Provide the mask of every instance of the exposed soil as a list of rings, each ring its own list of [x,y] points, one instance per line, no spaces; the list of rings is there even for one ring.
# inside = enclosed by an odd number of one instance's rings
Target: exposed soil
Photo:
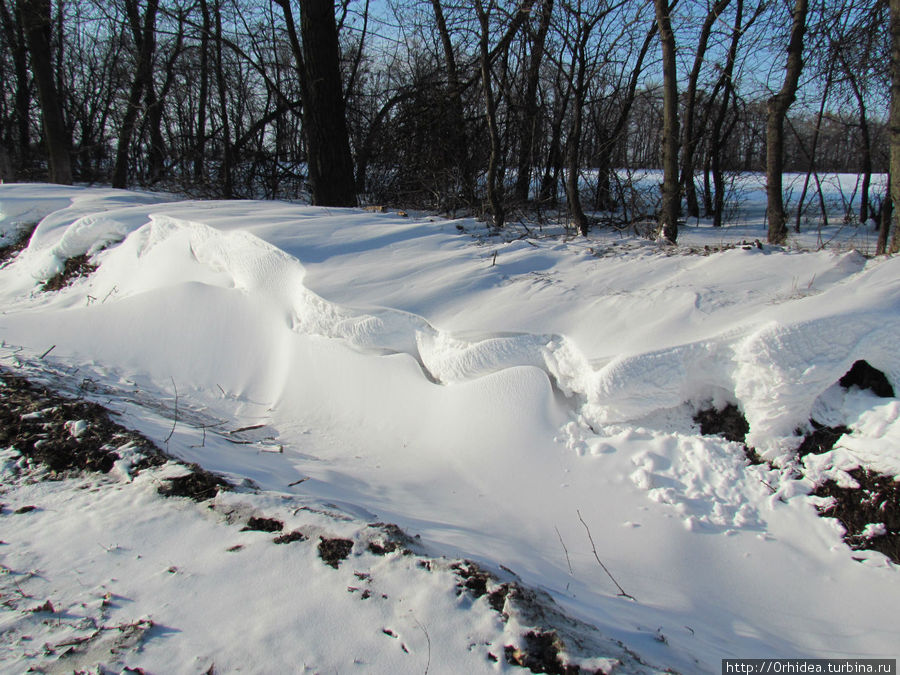
[[[822,454],[832,449],[840,438],[851,431],[848,427],[841,425],[830,427],[825,426],[810,418],[810,423],[813,429],[804,436],[803,440],[797,450],[797,455],[801,458],[809,454]]]
[[[839,380],[839,384],[846,389],[855,386],[861,389],[868,389],[880,397],[891,398],[895,397],[894,389],[883,372],[874,368],[864,360],[857,360],[849,371]]]
[[[839,487],[836,482],[830,480],[817,487],[812,494],[821,497],[828,497],[833,500],[831,505],[819,509],[822,516],[836,518],[845,529],[844,541],[854,550],[874,550],[883,553],[895,563],[900,564],[900,484],[891,476],[873,473],[861,467],[849,472],[860,488]]]
[[[694,421],[700,425],[702,435],[719,435],[730,441],[743,443],[749,430],[749,426],[743,414],[736,405],[730,403],[720,410],[709,408],[698,411],[693,417]]]
[[[749,431],[749,425],[740,409],[734,404],[729,403],[723,409],[717,409],[712,407],[700,410],[693,417],[694,422],[698,424],[703,435],[718,435],[730,441],[742,444],[745,456],[754,465],[766,463],[758,454],[755,449],[745,443],[746,435]]]
[[[308,538],[301,532],[297,530],[278,536],[273,539],[273,543],[278,544],[286,544],[298,541],[304,541]]]
[[[174,478],[169,478],[158,488],[158,492],[164,496],[170,497],[174,496],[185,497],[199,502],[215,497],[220,490],[227,490],[231,487],[225,480],[195,464],[190,464],[191,473]]]
[[[46,466],[52,477],[62,477],[70,472],[85,471],[108,473],[120,456],[116,450],[127,445],[137,449],[143,458],[135,470],[164,463],[164,456],[148,439],[113,422],[105,408],[95,403],[65,398],[6,371],[0,370],[0,445],[12,446],[30,461]]]
[[[353,541],[346,539],[320,537],[318,548],[318,552],[321,559],[327,564],[337,569],[342,561],[349,556],[353,546]]]
[[[60,479],[72,474],[85,471],[108,473],[126,447],[134,460],[127,469],[133,476],[145,469],[162,465],[169,459],[164,452],[140,433],[126,428],[111,420],[109,411],[99,404],[65,397],[0,368],[0,446],[12,446],[31,463],[47,468],[49,479]],[[163,496],[184,496],[199,501],[214,497],[219,491],[230,488],[225,480],[191,463],[189,474],[164,481],[157,490]]]
[[[564,647],[555,632],[537,632],[531,631],[524,635],[525,647],[517,648],[511,645],[506,646],[504,652],[505,659],[508,664],[527,668],[533,673],[548,673],[558,675],[578,675],[584,672],[579,666],[563,664],[558,654]]]
[[[63,270],[46,281],[42,287],[42,291],[58,291],[70,285],[79,278],[88,276],[94,272],[98,266],[89,262],[89,257],[85,254],[66,259]]]
[[[283,522],[273,518],[259,517],[251,517],[241,531],[259,531],[271,533],[280,532],[284,526]]]
[[[383,556],[398,551],[402,552],[403,555],[412,555],[415,544],[414,539],[408,536],[398,525],[391,523],[372,523],[368,527],[378,531],[377,536],[368,542],[367,549],[371,554]]]
[[[0,235],[0,268],[17,256],[20,252],[26,248],[37,226],[36,222],[20,226],[20,229],[15,233],[6,233],[6,235]]]

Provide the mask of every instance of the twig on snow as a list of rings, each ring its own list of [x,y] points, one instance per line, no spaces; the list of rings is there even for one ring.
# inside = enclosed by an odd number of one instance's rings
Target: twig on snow
[[[174,433],[177,424],[178,418],[178,395],[177,386],[175,382],[173,377],[170,376],[173,386],[175,394],[173,425],[168,436],[166,438],[164,442],[167,444],[172,437]]]
[[[416,624],[423,632],[426,638],[427,644],[427,659],[426,666],[424,671],[424,675],[428,675],[430,667],[431,655],[431,642],[429,634],[427,630],[423,624],[414,616],[413,617]]]
[[[628,598],[636,602],[636,598],[625,591],[612,575],[599,557],[589,528],[580,514],[580,510],[576,510],[579,519],[586,529],[588,537],[592,546],[592,550],[595,558],[600,566],[613,582],[615,584],[619,591],[618,595],[624,597]]]
[[[42,360],[57,346],[54,344],[42,354],[39,358]]]
[[[557,527],[555,525],[555,529],[565,554],[570,575],[574,575],[569,556],[567,548],[565,545],[560,533]]]

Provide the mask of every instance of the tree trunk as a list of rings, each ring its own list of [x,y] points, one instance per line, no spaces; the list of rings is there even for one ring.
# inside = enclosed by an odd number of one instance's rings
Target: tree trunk
[[[562,160],[562,150],[561,146],[562,126],[568,106],[569,95],[567,91],[561,96],[562,100],[551,124],[551,136],[547,154],[547,163],[541,183],[539,194],[539,200],[542,205],[556,206],[558,199],[557,192],[559,176],[561,172]]]
[[[713,25],[727,6],[731,0],[718,0],[712,7],[707,15],[701,28],[698,44],[693,66],[688,81],[684,114],[682,153],[682,172],[681,181],[685,192],[687,215],[695,218],[699,218],[699,207],[694,180],[694,159],[697,142],[697,136],[694,123],[696,103],[696,95],[700,72],[704,59]]]
[[[768,243],[782,246],[787,240],[787,215],[784,208],[782,180],[784,153],[784,123],[788,110],[795,100],[800,74],[803,66],[802,55],[808,5],[808,0],[795,0],[784,81],[780,91],[767,101],[766,167],[767,187]]]
[[[355,178],[347,128],[340,69],[340,53],[333,1],[329,0],[300,0],[302,46],[297,37],[289,0],[276,0],[283,11],[300,81],[301,97],[303,101],[303,133],[306,140],[311,202],[316,205],[329,206],[356,206]]]
[[[571,85],[572,89],[572,121],[566,145],[566,166],[565,187],[569,212],[573,223],[583,237],[588,235],[589,223],[582,206],[579,190],[580,166],[580,151],[583,121],[583,110],[585,105],[587,57],[586,48],[591,28],[577,14],[574,18],[578,23],[578,28],[573,49],[573,65],[575,69],[574,80]]]
[[[679,129],[676,60],[676,45],[670,18],[670,9],[667,0],[654,0],[657,22],[662,50],[663,66],[663,172],[662,199],[659,220],[662,237],[669,243],[675,244],[677,240],[680,205],[680,187],[678,171]]]
[[[227,83],[224,70],[222,45],[223,39],[220,0],[215,0],[213,20],[214,26],[214,66],[217,88],[219,108],[219,114],[222,124],[222,138],[223,148],[221,170],[222,196],[229,200],[234,196],[233,173],[233,165],[234,161],[228,108]]]
[[[609,132],[598,123],[600,129],[597,153],[595,157],[595,163],[598,170],[598,187],[595,205],[598,210],[612,210],[616,209],[616,203],[612,196],[610,185],[613,168],[613,154],[617,146],[621,142],[636,96],[637,87],[643,68],[643,64],[658,29],[655,18],[643,42],[630,75],[629,83],[619,108],[617,119]]]
[[[49,0],[19,0],[18,9],[31,57],[32,69],[37,89],[42,113],[44,140],[47,149],[49,170],[48,178],[51,183],[72,184],[71,141],[64,120],[62,107],[55,82],[54,70],[51,60],[51,9]]]
[[[530,195],[531,179],[539,144],[539,125],[537,95],[540,76],[540,68],[544,54],[544,47],[553,9],[553,0],[545,0],[541,5],[541,16],[531,53],[523,103],[523,112],[520,130],[520,149],[514,193],[515,200],[521,203],[527,202]]]
[[[441,41],[448,81],[448,94],[450,115],[449,126],[449,140],[451,157],[457,171],[462,189],[462,200],[470,204],[474,203],[475,196],[474,180],[469,152],[469,144],[465,126],[465,118],[462,94],[463,89],[460,78],[452,40],[448,29],[440,0],[431,0],[433,10]],[[457,207],[457,195],[452,195],[448,210],[453,213]]]
[[[807,154],[809,165],[798,202],[794,229],[796,233],[800,233],[804,205],[811,177],[817,173],[816,160],[822,122],[827,100],[832,83],[834,70],[833,64],[829,63],[822,95],[811,142],[811,148]],[[827,219],[827,215],[823,209],[823,217]]]
[[[127,4],[129,17],[138,53],[136,68],[129,95],[125,116],[119,131],[116,159],[112,179],[112,187],[117,188],[126,188],[128,181],[128,171],[130,148],[132,138],[140,111],[140,103],[152,75],[152,62],[155,49],[155,23],[159,0],[148,0],[144,14],[142,27],[138,11],[137,0],[130,0]]]
[[[481,29],[479,38],[481,75],[485,104],[485,115],[490,143],[490,153],[486,181],[487,198],[492,220],[492,229],[499,231],[503,227],[505,218],[501,187],[498,183],[498,168],[501,152],[499,130],[497,122],[496,105],[492,84],[491,67],[491,60],[489,48],[489,17],[480,0],[475,0],[475,7]]]
[[[7,43],[12,53],[16,82],[15,105],[15,139],[7,157],[8,164],[6,180],[11,180],[15,174],[27,169],[30,163],[30,136],[29,111],[31,100],[28,81],[27,50],[21,21],[17,21],[4,0],[0,0],[0,20]]]
[[[211,29],[211,20],[207,0],[200,0],[202,19],[200,50],[198,106],[197,121],[196,149],[193,166],[194,179],[202,180],[204,176],[204,166],[206,150],[206,132],[207,110],[209,94],[209,81],[208,62],[209,40]]]
[[[891,64],[892,84],[891,88],[890,127],[890,177],[889,190],[893,208],[888,211],[891,212],[892,233],[890,251],[893,255],[900,252],[900,0],[890,0]]]

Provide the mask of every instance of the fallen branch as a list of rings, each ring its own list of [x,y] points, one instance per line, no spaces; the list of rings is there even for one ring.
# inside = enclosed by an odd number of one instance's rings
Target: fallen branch
[[[564,543],[560,533],[556,526],[555,529],[565,554],[570,575],[574,575],[569,556],[568,551]]]
[[[175,382],[173,377],[170,377],[172,382],[175,394],[173,425],[168,436],[166,438],[164,442],[168,445],[169,440],[171,439],[174,433],[177,424],[178,418],[178,395],[177,386]]]
[[[582,517],[579,510],[575,510],[579,519],[586,529],[588,537],[592,546],[592,550],[595,558],[600,566],[613,582],[615,584],[619,591],[618,595],[624,597],[628,598],[636,602],[636,598],[625,591],[612,575],[599,557],[589,528]]]

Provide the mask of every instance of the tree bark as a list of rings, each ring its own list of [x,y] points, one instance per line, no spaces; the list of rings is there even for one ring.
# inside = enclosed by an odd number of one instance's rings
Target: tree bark
[[[19,0],[18,7],[20,17],[31,58],[32,67],[42,113],[44,140],[48,155],[48,178],[51,183],[72,184],[71,140],[64,121],[62,106],[55,83],[54,69],[51,60],[51,9],[49,0]]]
[[[202,24],[200,40],[199,85],[197,121],[196,150],[193,166],[194,179],[202,180],[204,176],[204,166],[206,150],[206,132],[207,110],[209,94],[209,81],[208,62],[209,40],[211,29],[211,20],[207,0],[200,0],[200,4],[202,19]]]
[[[768,239],[769,244],[784,245],[787,240],[787,215],[784,208],[782,179],[784,155],[784,123],[788,110],[795,100],[800,75],[803,66],[802,55],[808,5],[808,0],[795,0],[790,38],[787,50],[788,54],[784,80],[780,91],[767,101],[767,125],[766,148]]]
[[[353,162],[350,150],[340,69],[340,53],[333,1],[329,0],[300,0],[301,19],[300,34],[303,44],[297,37],[289,0],[275,0],[282,9],[285,19],[300,81],[301,97],[303,101],[303,131],[307,145],[307,156],[311,203],[316,205],[329,206],[353,206],[357,205]]]
[[[214,35],[214,68],[218,93],[219,113],[222,125],[222,138],[223,146],[221,170],[222,196],[230,200],[234,196],[233,173],[233,166],[234,160],[228,106],[228,99],[227,92],[228,86],[225,76],[223,57],[223,38],[220,1],[216,0],[213,13]]]
[[[890,118],[889,122],[890,130],[890,198],[893,205],[891,218],[892,230],[890,253],[895,254],[900,252],[900,0],[890,0],[891,63],[891,74],[892,80]]]
[[[7,159],[8,164],[6,180],[12,180],[14,175],[27,168],[30,162],[30,150],[31,140],[30,136],[29,113],[31,98],[28,81],[27,50],[22,24],[14,15],[7,5],[5,0],[0,0],[0,18],[7,43],[12,53],[16,82],[15,105],[15,126],[16,132],[13,146],[9,148]]]
[[[694,180],[694,159],[698,135],[695,131],[694,124],[697,88],[701,69],[704,59],[713,25],[732,0],[718,0],[712,7],[707,15],[701,28],[695,60],[688,81],[684,114],[682,153],[682,175],[681,179],[685,193],[687,215],[695,218],[699,217],[699,207]]]
[[[657,22],[662,50],[663,66],[663,171],[662,198],[659,216],[659,222],[662,236],[667,242],[675,244],[677,240],[680,205],[680,185],[678,171],[679,129],[676,59],[676,44],[670,18],[670,8],[667,0],[654,0]]]
[[[113,188],[126,188],[128,181],[128,170],[130,151],[130,145],[140,111],[140,103],[152,75],[152,62],[155,49],[155,24],[159,0],[148,0],[143,19],[143,26],[138,11],[137,0],[130,0],[127,4],[129,18],[136,47],[138,51],[136,68],[129,95],[125,116],[119,131],[119,136],[112,182]]]
[[[544,54],[544,49],[553,9],[553,0],[545,0],[541,5],[541,13],[537,33],[535,34],[530,57],[523,103],[523,111],[520,129],[520,147],[514,195],[515,200],[521,203],[527,202],[529,198],[532,178],[532,174],[539,145],[539,128],[537,96],[540,74],[540,69]]]
[[[465,119],[462,95],[463,90],[453,45],[440,0],[431,0],[432,8],[440,37],[447,75],[448,93],[450,118],[449,123],[449,141],[452,160],[458,173],[462,191],[462,200],[471,204],[474,200],[474,178],[469,153],[469,144],[465,126]],[[456,202],[458,198],[453,195],[448,206],[448,212],[454,212],[458,206]]]
[[[481,30],[479,35],[480,63],[481,76],[485,103],[485,115],[490,143],[490,152],[486,180],[487,198],[492,221],[491,226],[496,232],[503,228],[505,217],[502,190],[498,180],[498,169],[501,151],[499,130],[497,121],[496,104],[492,83],[491,66],[491,60],[489,48],[489,16],[482,4],[481,0],[475,0],[475,7]]]

